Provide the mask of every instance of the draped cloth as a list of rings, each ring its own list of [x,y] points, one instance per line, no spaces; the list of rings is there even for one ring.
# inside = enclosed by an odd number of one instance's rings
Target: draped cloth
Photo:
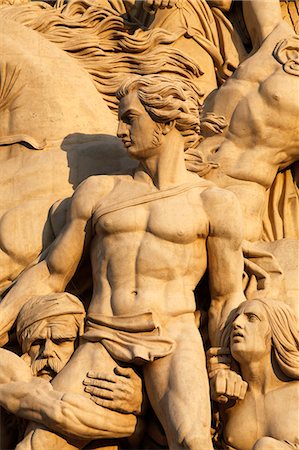
[[[244,260],[243,287],[244,292],[248,300],[256,298],[264,298],[268,297],[280,299],[286,296],[285,280],[283,271],[276,257],[257,242],[252,243],[244,240],[242,243],[242,248]]]
[[[217,71],[218,80],[222,82],[230,76],[239,64],[241,59],[246,53],[240,38],[231,23],[219,8],[211,8],[205,0],[177,0],[176,5],[170,9],[162,10],[158,10],[151,16],[145,12],[142,3],[144,2],[136,2],[136,6],[130,10],[131,20],[135,19],[142,23],[150,29],[159,28],[167,30],[169,32],[195,40],[212,58]]]
[[[95,216],[96,220],[107,214],[131,207],[136,206],[143,204],[147,204],[154,201],[171,197],[184,193],[192,189],[201,187],[202,188],[208,188],[211,184],[210,182],[203,180],[198,180],[198,182],[189,183],[185,183],[180,185],[174,186],[167,188],[158,190],[139,196],[135,197],[131,197],[126,200],[119,201],[115,203],[107,205],[101,205],[96,211]]]
[[[275,180],[267,193],[267,208],[263,220],[263,240],[268,241],[274,241],[279,239],[288,238],[299,239],[299,190],[293,177],[291,169],[286,170],[277,174]]]
[[[118,316],[108,316],[97,314],[92,314],[87,317],[86,328],[83,339],[92,342],[100,342],[114,359],[120,361],[141,364],[154,361],[154,360],[171,354],[174,350],[175,342],[164,334],[158,319],[153,312],[146,312],[141,314]]]

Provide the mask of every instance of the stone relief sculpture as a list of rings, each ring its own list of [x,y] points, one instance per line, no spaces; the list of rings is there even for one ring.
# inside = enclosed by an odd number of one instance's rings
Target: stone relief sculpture
[[[58,432],[64,431],[69,434],[74,434],[78,437],[103,438],[109,433],[109,426],[111,436],[120,435],[126,435],[133,431],[135,422],[130,413],[139,411],[141,404],[141,397],[140,380],[131,370],[120,367],[116,368],[114,379],[114,392],[119,392],[119,401],[126,412],[126,416],[116,415],[117,421],[113,424],[109,415],[104,418],[109,421],[110,426],[103,424],[103,417],[96,418],[100,409],[91,403],[89,408],[82,398],[75,395],[66,396],[54,391],[49,383],[63,368],[74,352],[77,338],[83,334],[85,311],[83,306],[77,298],[69,294],[58,294],[39,297],[33,297],[21,310],[17,319],[17,335],[23,352],[22,359],[29,363],[30,369],[27,364],[11,352],[1,349],[1,374],[0,405],[18,416],[44,424]],[[1,448],[13,448],[23,438],[26,428],[26,422],[12,420],[14,416],[5,414],[2,409],[1,418]],[[86,377],[87,391],[93,384],[93,380],[98,378],[90,372]],[[122,379],[126,381],[126,390],[116,390],[123,386]],[[114,402],[113,406],[119,410],[121,406]],[[134,389],[134,395],[128,395]],[[96,392],[93,388],[93,399]]]
[[[297,125],[298,117],[297,93],[299,88],[296,53],[292,51],[298,47],[298,36],[294,35],[291,28],[282,20],[278,2],[272,6],[271,15],[261,2],[256,4],[249,2],[244,5],[244,15],[249,33],[253,30],[252,41],[255,47],[252,55],[241,64],[230,79],[217,91],[211,94],[206,101],[202,119],[202,131],[207,137],[195,151],[191,149],[191,157],[197,153],[213,163],[212,168],[204,177],[214,182],[219,186],[230,190],[236,194],[242,208],[245,226],[244,238],[251,243],[262,239],[266,192],[271,186],[279,170],[283,170],[298,159]],[[272,246],[264,243],[252,245],[244,242],[244,252],[255,259],[262,269],[277,275],[278,283],[273,280],[270,289],[274,296],[274,289],[280,290],[279,266],[269,262],[269,251]],[[275,256],[283,262],[283,258],[285,242],[280,242],[280,247]],[[297,237],[296,219],[293,230],[288,236],[293,239]],[[287,88],[285,92],[278,87],[284,78]],[[298,291],[292,298],[296,309],[298,296]],[[191,170],[197,170],[196,161],[191,161]],[[297,249],[297,241],[293,240],[292,244]],[[275,134],[279,126],[279,135]],[[276,109],[276,101],[280,105]],[[296,210],[295,201],[292,206]],[[270,139],[275,139],[275,145]],[[282,113],[285,123],[281,118]]]
[[[234,360],[238,362],[242,378],[247,384],[246,393],[243,400],[235,403],[235,398],[240,396],[237,391],[243,388],[237,377],[230,381],[232,390],[230,401],[220,408],[224,424],[223,437],[226,447],[233,448],[263,450],[295,449],[298,445],[298,431],[296,422],[294,418],[298,413],[298,380],[299,367],[298,350],[298,335],[296,318],[292,310],[284,303],[268,299],[264,300],[259,299],[245,302],[237,308],[226,325],[223,334],[223,345],[229,347]],[[222,386],[224,379],[218,371],[218,392],[227,390]]]
[[[299,442],[294,417],[296,411],[298,339],[294,315],[298,313],[298,143],[298,14],[296,2],[233,2],[229,0],[146,0],[142,2],[110,0],[72,0],[66,3],[57,1],[54,7],[42,2],[2,2],[0,13],[0,148],[4,179],[0,218],[1,275],[0,338],[6,349],[0,349],[1,448],[34,449],[128,448],[261,449],[297,448]],[[210,402],[220,406],[215,418],[219,432],[212,438]],[[24,356],[19,359],[14,328]],[[207,351],[208,373],[203,345]],[[289,406],[281,412],[281,403]]]
[[[2,325],[9,327],[14,322],[17,311],[31,296],[63,291],[73,275],[82,255],[84,245],[90,246],[93,274],[94,293],[89,309],[86,328],[81,345],[69,362],[52,383],[56,390],[84,393],[83,381],[86,376],[86,366],[97,372],[112,371],[117,360],[130,365],[141,364],[147,392],[152,406],[163,425],[170,447],[211,448],[208,386],[203,348],[194,318],[195,303],[193,291],[208,266],[212,301],[209,314],[210,339],[214,346],[218,344],[218,336],[230,311],[244,299],[242,288],[241,217],[236,199],[231,193],[212,186],[187,170],[184,161],[184,150],[193,139],[198,140],[199,117],[198,102],[192,90],[186,86],[172,83],[166,78],[157,75],[128,79],[116,94],[120,100],[118,133],[131,156],[140,162],[134,176],[98,176],[87,179],[75,192],[71,205],[69,221],[44,260],[24,273],[2,302]],[[36,429],[30,439],[32,448],[37,448],[66,447],[65,441]],[[192,422],[203,424],[195,429],[189,425],[192,410]],[[220,217],[224,207],[227,211],[225,221]],[[189,387],[195,382],[190,391],[183,388],[188,380]]]

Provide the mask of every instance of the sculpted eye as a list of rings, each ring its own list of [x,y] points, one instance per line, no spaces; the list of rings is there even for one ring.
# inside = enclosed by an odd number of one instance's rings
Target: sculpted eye
[[[30,345],[33,346],[37,346],[37,345],[41,346],[43,344],[43,340],[39,339],[37,339]]]
[[[256,314],[250,313],[248,315],[247,313],[248,321],[250,322],[254,322],[259,320],[258,316],[254,315]]]
[[[52,342],[57,345],[58,345],[65,343],[72,342],[76,339],[74,338],[57,338],[55,339],[56,338],[52,339]]]

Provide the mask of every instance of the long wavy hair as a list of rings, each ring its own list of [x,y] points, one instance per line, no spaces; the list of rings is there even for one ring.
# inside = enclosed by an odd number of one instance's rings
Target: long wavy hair
[[[271,339],[273,352],[280,369],[288,377],[292,379],[299,379],[299,343],[297,323],[296,318],[294,313],[288,305],[282,302],[270,299],[254,299],[253,301],[257,301],[262,305],[267,317],[271,331]],[[237,308],[235,312],[230,316],[223,330],[221,340],[221,346],[230,348],[230,336],[232,328],[232,325],[238,314],[239,308]]]
[[[158,123],[169,123],[173,121],[177,130],[180,132],[184,139],[184,149],[195,148],[199,143],[201,139],[200,134],[200,113],[201,109],[200,98],[200,92],[195,90],[187,81],[179,81],[160,75],[133,76],[127,77],[115,94],[118,100],[126,96],[129,92],[136,91],[138,98],[152,119]]]

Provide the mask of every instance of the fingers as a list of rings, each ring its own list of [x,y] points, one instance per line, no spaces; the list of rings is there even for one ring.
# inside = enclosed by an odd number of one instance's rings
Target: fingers
[[[91,396],[91,400],[98,405],[99,405],[106,408],[114,410],[118,410],[117,406],[118,406],[116,402],[112,400],[107,399],[103,399],[95,396]]]
[[[117,381],[117,377],[113,375],[111,375],[104,373],[92,371],[90,371],[87,373],[87,377],[84,381],[88,379],[96,379],[106,381],[112,383],[116,383]]]
[[[115,374],[126,378],[130,378],[135,375],[135,372],[130,368],[125,368],[120,366],[116,366],[114,370],[114,372]]]
[[[93,396],[108,400],[121,400],[126,399],[133,389],[131,385],[132,384],[131,380],[125,377],[121,376],[103,375],[99,373],[89,372],[88,377],[84,379],[83,383],[85,386],[84,390]],[[129,374],[126,370],[124,373]],[[89,375],[93,375],[92,377]]]
[[[91,400],[96,404],[105,408],[122,413],[126,414],[130,414],[133,413],[128,406],[128,405],[121,401],[117,400],[113,400],[98,398],[100,397],[91,396]]]
[[[142,379],[135,373],[133,369],[116,366],[114,370],[114,374],[109,375],[93,371],[88,372],[87,376],[83,382],[85,386],[84,390],[89,394],[92,401],[98,405],[108,408],[112,410],[127,413],[140,413],[142,400]]]
[[[226,355],[230,355],[230,350],[229,348],[219,347],[211,347],[206,353],[208,357],[216,356],[220,355],[218,356]]]
[[[105,389],[102,389],[91,386],[87,386],[84,388],[85,392],[89,393],[93,398],[99,398],[107,400],[113,400],[114,396],[113,392]]]
[[[215,385],[215,390],[218,395],[225,394],[226,392],[226,381],[227,383],[226,377],[222,370],[221,370],[216,374]]]
[[[115,385],[116,384],[109,381],[95,379],[91,379],[87,378],[83,381],[83,383],[85,386],[92,386],[97,387],[103,389],[112,391],[114,389]]]
[[[218,371],[211,381],[211,390],[212,398],[217,401],[224,402],[223,397],[224,395],[228,399],[238,399],[243,400],[245,396],[247,389],[247,384],[237,373],[230,370],[225,369]]]
[[[240,392],[239,398],[242,400],[245,398],[245,395],[247,391],[248,385],[248,383],[242,380]]]

